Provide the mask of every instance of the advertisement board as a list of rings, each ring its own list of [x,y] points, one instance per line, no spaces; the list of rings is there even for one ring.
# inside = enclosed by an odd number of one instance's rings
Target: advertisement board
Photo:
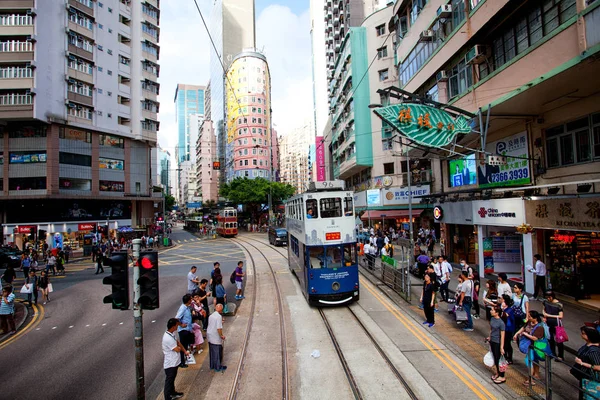
[[[409,203],[409,192],[407,187],[391,187],[386,189],[382,189],[383,205],[405,205]],[[412,189],[411,194],[413,198],[412,203],[417,205],[421,200],[420,196],[426,196],[430,194],[430,185],[423,185],[421,186],[414,186]]]
[[[80,223],[82,224],[78,224],[78,231],[91,231],[96,229],[96,224],[94,223]]]
[[[124,170],[124,161],[122,160],[112,159],[99,157],[99,167],[102,169],[123,170]]]
[[[9,154],[10,158],[10,163],[13,164],[39,163],[46,163],[46,152],[29,153],[31,152],[12,152]]]
[[[325,173],[325,156],[324,141],[322,136],[316,136],[315,147],[316,155],[315,162],[317,181],[320,182],[326,180]]]
[[[523,185],[531,183],[531,177],[529,161],[529,152],[527,136],[527,132],[522,132],[500,140],[489,143],[486,147],[486,151],[494,155],[501,155],[507,158],[507,165],[489,165],[483,160],[479,160],[478,173],[478,183],[481,188],[516,185]]]
[[[449,182],[451,187],[457,187],[467,185],[472,185],[477,183],[476,160],[475,154],[472,154],[459,159],[449,161],[448,167],[449,169]]]
[[[515,227],[525,223],[524,201],[520,198],[514,199],[497,199],[477,201],[473,201],[473,224],[491,226],[510,226]]]
[[[372,189],[366,191],[367,193],[367,206],[380,206],[381,204],[381,194],[379,189]]]

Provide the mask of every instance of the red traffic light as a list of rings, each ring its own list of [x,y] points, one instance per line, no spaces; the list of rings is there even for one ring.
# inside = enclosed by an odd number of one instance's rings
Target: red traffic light
[[[141,264],[142,268],[147,269],[152,269],[153,265],[153,262],[148,258],[145,257],[141,259]]]

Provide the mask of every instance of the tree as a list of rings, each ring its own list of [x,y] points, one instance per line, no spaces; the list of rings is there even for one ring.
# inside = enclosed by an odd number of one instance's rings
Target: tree
[[[279,203],[293,195],[295,191],[294,187],[290,185],[277,182],[270,182],[266,179],[262,178],[249,179],[245,177],[238,177],[232,181],[221,186],[220,195],[226,198],[234,204],[241,204],[245,205],[253,220],[257,221],[268,205],[268,196],[272,191],[273,199],[272,197],[273,204]]]
[[[205,208],[212,209],[216,207],[217,203],[213,200],[207,200],[202,203],[203,208]]]
[[[175,204],[175,199],[174,197],[170,195],[166,195],[165,198],[165,210],[168,212],[172,211]]]

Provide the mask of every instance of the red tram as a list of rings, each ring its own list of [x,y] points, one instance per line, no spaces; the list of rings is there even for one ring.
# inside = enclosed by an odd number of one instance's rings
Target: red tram
[[[238,234],[237,211],[231,207],[227,207],[221,210],[220,209],[217,219],[217,234],[223,237],[234,237]]]

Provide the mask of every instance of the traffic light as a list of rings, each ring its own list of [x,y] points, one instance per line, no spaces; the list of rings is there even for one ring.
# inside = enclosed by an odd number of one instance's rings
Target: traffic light
[[[137,283],[140,287],[140,297],[138,301],[141,309],[151,310],[159,308],[159,285],[158,262],[158,253],[155,251],[148,251],[146,252],[141,252],[138,261],[138,265],[140,269],[140,276]]]
[[[112,308],[115,309],[125,310],[129,309],[130,300],[129,287],[128,253],[126,252],[113,252],[111,257],[104,260],[103,262],[104,266],[111,267],[112,271],[111,275],[104,278],[103,280],[103,284],[110,285],[112,286],[112,294],[104,297],[103,302],[112,304]]]

